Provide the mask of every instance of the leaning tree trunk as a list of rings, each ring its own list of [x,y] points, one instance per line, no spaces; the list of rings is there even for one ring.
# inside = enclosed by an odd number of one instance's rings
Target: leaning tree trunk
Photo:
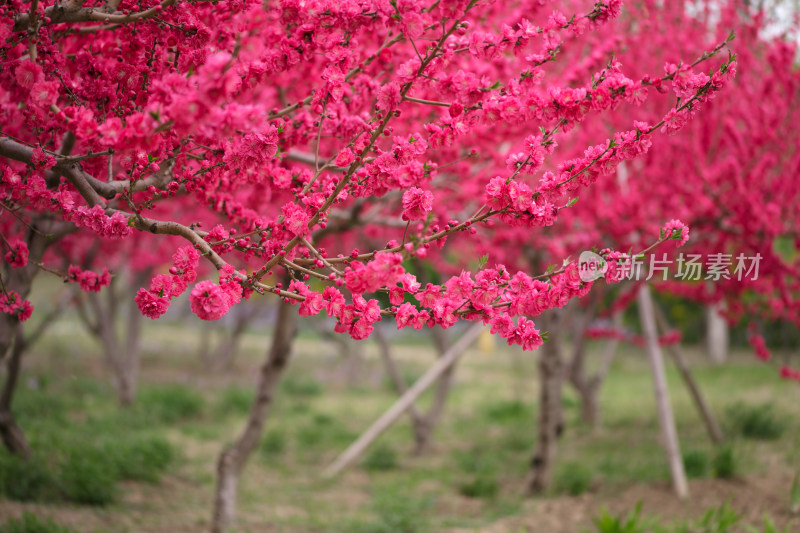
[[[639,289],[638,297],[639,311],[647,345],[647,350],[653,376],[657,407],[664,445],[671,474],[674,492],[681,499],[688,499],[688,485],[681,454],[675,421],[670,402],[662,353],[659,345],[654,306],[649,286],[643,283]]]
[[[539,356],[539,370],[540,392],[538,438],[536,447],[525,484],[525,492],[529,495],[539,493],[546,489],[550,482],[557,452],[558,439],[563,431],[562,391],[564,378],[560,347],[559,329],[561,320],[560,311],[554,310],[542,316],[541,324],[550,334],[549,340],[542,346]]]
[[[422,412],[414,403],[407,410],[411,422],[414,439],[414,455],[422,455],[429,451],[435,429],[440,421],[451,389],[456,363],[446,368],[437,379],[432,403],[427,412]],[[379,351],[385,367],[397,393],[401,396],[407,392],[408,387],[391,353],[391,349],[380,328],[376,328],[375,337],[379,345]],[[444,357],[449,348],[447,334],[444,330],[434,327],[431,332],[438,358]]]
[[[391,347],[382,330],[380,327],[376,327],[373,334],[374,339],[377,341],[380,355],[385,367],[387,373],[392,382],[394,388],[398,395],[402,396],[408,391],[408,386],[393,357],[391,351]],[[424,437],[421,435],[424,431],[423,427],[424,423],[424,414],[419,410],[415,404],[411,404],[407,411],[411,424],[415,443],[419,443]]]
[[[461,357],[478,336],[483,329],[483,325],[478,322],[472,324],[420,378],[386,411],[323,471],[323,476],[327,478],[334,477],[351,464],[382,434],[392,426],[419,398],[424,392],[434,384],[441,375]]]
[[[699,386],[692,375],[685,357],[683,355],[680,345],[676,344],[669,344],[666,348],[675,363],[678,370],[703,421],[710,438],[714,444],[720,444],[723,440],[723,435],[719,425],[704,397]],[[670,329],[669,324],[665,316],[659,307],[655,306],[656,324],[662,335],[666,335]]]
[[[217,469],[217,481],[215,493],[213,517],[211,527],[212,533],[223,533],[233,526],[235,519],[237,492],[239,477],[248,459],[260,440],[265,422],[270,411],[274,394],[291,354],[292,342],[295,332],[295,314],[289,303],[280,303],[271,346],[266,360],[261,367],[255,397],[246,426],[236,442],[223,450],[218,460]]]

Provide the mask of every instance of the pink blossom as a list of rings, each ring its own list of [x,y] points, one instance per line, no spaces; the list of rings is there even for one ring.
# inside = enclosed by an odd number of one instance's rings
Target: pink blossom
[[[319,314],[323,308],[324,303],[323,296],[318,293],[310,291],[305,294],[305,300],[301,302],[298,312],[299,316],[315,316]]]
[[[187,245],[178,249],[172,256],[173,266],[176,270],[176,274],[180,276],[187,283],[193,282],[196,278],[196,270],[200,256],[199,252],[191,245]]]
[[[377,101],[378,108],[384,111],[393,111],[400,105],[401,97],[400,86],[396,83],[392,82],[382,86],[378,92]]]
[[[322,294],[325,310],[329,317],[334,318],[338,317],[341,313],[345,304],[345,298],[335,287],[326,287]]]
[[[750,335],[748,340],[753,347],[755,351],[757,358],[763,361],[769,361],[771,358],[771,354],[765,343],[763,336],[756,334]]]
[[[29,251],[26,243],[18,239],[16,239],[10,242],[10,249],[4,256],[6,261],[11,267],[16,268],[24,267],[28,263]]]
[[[188,283],[184,278],[174,275],[161,274],[154,277],[151,281],[150,290],[154,293],[171,299],[181,295],[186,290]]]
[[[783,365],[780,370],[780,376],[784,379],[792,380],[800,382],[800,370],[793,369],[787,365]]]
[[[373,325],[365,319],[361,318],[352,324],[349,330],[351,337],[356,340],[361,340],[365,339],[369,337],[373,330]]]
[[[404,291],[402,287],[396,286],[390,288],[389,293],[389,300],[392,305],[399,305],[403,303],[404,299]]]
[[[41,66],[37,63],[32,61],[21,61],[15,71],[15,79],[20,86],[26,89],[30,89],[34,83],[38,81],[42,78],[43,74]]]
[[[193,312],[202,320],[217,320],[227,313],[231,305],[230,299],[222,287],[210,281],[201,281],[195,285],[190,294],[190,306]]]
[[[397,324],[397,328],[401,329],[407,326],[410,322],[418,313],[416,307],[412,304],[407,302],[400,305],[395,315],[395,319]]]
[[[417,187],[413,187],[404,192],[402,201],[403,207],[402,219],[406,221],[417,220],[423,220],[432,209],[433,201],[433,195],[430,191],[426,191]]]
[[[134,301],[142,314],[152,319],[158,318],[166,312],[170,304],[169,298],[158,294],[152,291],[140,288],[135,296]]]
[[[288,203],[283,206],[282,210],[284,218],[284,225],[289,232],[297,236],[302,236],[308,233],[308,224],[310,220],[310,217],[302,207],[292,203]]]
[[[512,344],[518,344],[522,346],[523,350],[532,350],[537,348],[543,344],[543,339],[539,334],[539,330],[536,329],[533,322],[524,317],[520,317],[518,322],[517,327],[509,341]]]
[[[689,239],[689,228],[679,220],[673,219],[666,223],[663,229],[663,234],[669,238],[678,240],[679,242],[678,246],[684,245]]]
[[[98,275],[94,271],[83,270],[79,267],[71,264],[68,269],[68,276],[69,280],[78,283],[82,290],[88,292],[99,292],[101,288],[109,285],[111,280],[111,276],[108,270],[104,268],[102,273]]]
[[[34,168],[41,170],[46,170],[53,167],[56,163],[56,159],[52,155],[45,153],[39,146],[33,150],[31,162]]]
[[[12,290],[8,290],[0,292],[0,312],[15,316],[20,322],[24,322],[32,315],[33,307],[29,301],[25,300],[16,292]]]
[[[269,125],[261,130],[248,133],[227,143],[224,159],[225,163],[234,171],[239,170],[244,173],[255,172],[264,167],[276,153],[278,141],[278,131],[275,126]]]

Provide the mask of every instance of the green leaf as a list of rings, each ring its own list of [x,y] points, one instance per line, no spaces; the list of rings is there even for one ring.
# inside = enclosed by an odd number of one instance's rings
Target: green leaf
[[[790,494],[790,512],[793,514],[800,514],[800,473],[795,475]]]
[[[577,197],[571,199],[570,200],[567,204],[566,207],[569,207],[573,205],[577,202],[579,198]]]
[[[787,263],[792,263],[797,256],[797,250],[795,246],[794,238],[786,235],[780,235],[773,242],[773,250],[778,255]]]
[[[488,260],[490,254],[486,254],[479,257],[479,261],[478,263],[479,269],[482,269],[486,264]]]

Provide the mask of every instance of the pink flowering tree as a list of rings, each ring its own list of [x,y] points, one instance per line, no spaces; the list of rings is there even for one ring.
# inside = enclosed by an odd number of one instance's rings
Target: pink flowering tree
[[[654,150],[625,168],[615,179],[601,183],[594,189],[598,196],[578,205],[566,215],[585,228],[589,240],[602,239],[621,249],[637,246],[643,235],[657,227],[660,218],[677,217],[692,229],[687,245],[677,250],[663,250],[644,261],[643,278],[648,277],[656,290],[669,292],[702,303],[721,307],[729,321],[755,324],[754,319],[798,321],[798,258],[796,252],[799,191],[794,179],[798,165],[798,132],[791,126],[800,112],[796,96],[800,82],[797,71],[784,67],[795,55],[796,22],[788,27],[789,36],[764,37],[771,24],[765,11],[742,12],[732,5],[719,10],[710,5],[694,15],[699,32],[718,18],[718,35],[725,28],[735,28],[743,53],[736,59],[740,66],[755,75],[742,78],[732,89],[733,98],[714,101],[700,119],[686,125],[663,150]],[[643,54],[636,64],[665,62],[677,66],[671,59],[700,48],[699,41],[670,39],[662,34],[671,21],[653,17],[649,21],[662,54]],[[770,359],[763,340],[753,326],[750,338],[760,358]],[[796,373],[790,368],[783,368],[780,375],[791,379]],[[613,211],[600,198],[618,200]],[[634,179],[639,173],[648,175],[648,180]],[[625,116],[606,116],[621,123]]]
[[[646,155],[662,132],[673,132],[686,124],[735,75],[735,56],[722,54],[727,38],[673,69],[626,73],[619,62],[599,63],[585,50],[608,50],[610,41],[630,39],[630,49],[649,46],[636,31],[610,38],[603,28],[620,14],[622,2],[564,2],[555,13],[535,0],[493,4],[477,0],[442,2],[282,2],[279,7],[238,0],[213,3],[164,1],[43,4],[13,0],[0,10],[0,114],[0,190],[9,269],[23,264],[29,220],[40,215],[93,233],[98,239],[172,239],[172,267],[136,292],[134,301],[143,314],[154,319],[163,315],[175,299],[188,297],[193,312],[202,320],[217,320],[255,292],[281,298],[273,343],[261,372],[256,399],[243,435],[220,455],[213,531],[227,530],[234,518],[237,479],[260,436],[276,385],[288,361],[295,316],[326,314],[336,320],[336,332],[364,340],[384,317],[394,316],[398,327],[451,327],[461,321],[482,321],[510,343],[531,351],[544,342],[532,318],[586,294],[593,283],[581,281],[574,261],[542,273],[491,263],[422,285],[404,266],[411,257],[422,261],[495,225],[532,229],[551,226],[576,196],[619,165]],[[374,219],[381,245],[356,251],[338,246],[328,227]],[[581,153],[559,149],[587,125],[622,107],[629,109],[624,124],[591,138]],[[23,290],[3,287],[3,320],[12,325],[31,313]],[[682,229],[654,231],[635,252],[646,254],[665,241],[680,238]],[[497,147],[506,142],[520,148],[498,165]],[[660,96],[663,84],[680,86],[681,100]],[[218,270],[218,277],[197,277],[201,259]],[[613,270],[626,254],[607,250],[603,254]],[[636,111],[645,100],[659,111]],[[219,224],[204,223],[210,213],[222,220]]]
[[[696,122],[676,122],[668,127],[681,132],[661,149],[651,151],[594,185],[592,195],[565,212],[556,226],[560,231],[535,252],[534,262],[556,263],[564,256],[575,256],[601,242],[622,250],[638,249],[666,218],[678,216],[663,227],[680,231],[680,249],[663,248],[642,262],[640,280],[651,279],[657,290],[668,291],[709,305],[723,301],[730,320],[759,318],[797,321],[797,257],[794,251],[798,209],[796,180],[798,134],[791,126],[800,111],[795,97],[800,79],[795,70],[783,68],[795,54],[793,43],[782,36],[765,39],[763,33],[768,24],[762,12],[743,14],[734,6],[698,12],[684,20],[684,31],[698,35],[697,39],[673,39],[668,30],[677,18],[685,15],[684,7],[677,2],[658,16],[647,17],[647,39],[659,44],[657,54],[638,46],[632,61],[638,67],[655,69],[664,63],[668,72],[678,72],[676,80],[661,87],[684,99],[687,84],[697,83],[705,74],[693,73],[674,59],[702,52],[712,39],[721,39],[729,28],[735,28],[745,52],[736,59],[742,69],[759,74],[745,77],[731,90],[736,98],[715,100]],[[599,298],[590,299],[582,317],[574,320],[574,349],[571,358],[553,357],[550,374],[568,379],[579,391],[585,416],[596,423],[598,411],[597,395],[613,351],[606,355],[599,374],[588,376],[585,363],[585,337],[607,337],[612,345],[622,339],[644,344],[644,338],[623,333],[617,324],[611,328],[590,328]],[[522,268],[532,259],[516,252],[532,239],[531,235],[502,226],[473,253],[488,253],[499,260]],[[721,436],[675,346],[681,335],[661,319],[661,343],[669,347],[697,402],[713,440]],[[621,108],[605,115],[606,125],[596,120],[585,125],[583,133],[596,135],[628,120],[627,112]],[[638,291],[627,285],[609,308],[599,312],[612,316],[632,303]],[[758,357],[768,360],[771,354],[754,327],[750,337]],[[798,371],[784,365],[779,372],[783,378],[798,380]],[[652,120],[660,113],[647,102],[642,105],[642,113],[654,112]],[[504,251],[490,245],[494,238],[510,244]],[[707,32],[713,18],[722,16],[715,33]],[[686,276],[692,261],[705,270]],[[512,152],[505,155],[512,165],[519,157]],[[616,24],[630,24],[642,18],[622,19]],[[554,429],[548,437],[540,435],[540,444],[558,433]],[[558,427],[558,412],[549,418]],[[670,264],[672,268],[662,276],[661,269]],[[679,274],[682,280],[662,281]],[[579,153],[582,148],[579,143],[571,148]],[[541,364],[549,360],[543,351]],[[537,452],[538,464],[546,464]]]

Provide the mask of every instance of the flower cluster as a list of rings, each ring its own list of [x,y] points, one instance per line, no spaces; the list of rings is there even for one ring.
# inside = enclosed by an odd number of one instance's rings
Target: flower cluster
[[[21,268],[27,265],[29,256],[29,251],[26,243],[18,238],[9,242],[9,251],[4,256],[6,262],[13,268]]]
[[[232,266],[226,265],[220,273],[220,285],[208,280],[197,283],[191,292],[189,298],[191,310],[201,319],[210,321],[217,320],[226,314],[231,307],[240,301],[243,295],[243,289]]]
[[[524,2],[499,5],[483,2],[284,1],[274,5],[253,0],[222,0],[213,4],[164,5],[156,18],[142,14],[134,25],[119,23],[112,32],[82,33],[69,30],[89,12],[66,7],[30,30],[30,16],[18,2],[1,14],[0,51],[8,64],[0,74],[0,108],[9,125],[1,139],[0,200],[16,213],[61,219],[82,230],[72,240],[79,243],[89,235],[113,240],[138,232],[184,239],[192,244],[177,250],[168,273],[159,273],[134,298],[143,315],[156,319],[195,281],[201,253],[220,274],[219,282],[202,280],[189,291],[190,308],[203,320],[218,320],[251,291],[274,294],[297,305],[302,317],[326,313],[337,321],[336,331],[363,340],[383,317],[394,316],[398,327],[452,326],[460,320],[482,320],[510,343],[534,350],[544,340],[531,319],[586,294],[592,285],[581,280],[574,262],[535,276],[542,268],[495,259],[496,266],[468,271],[477,251],[511,255],[516,263],[533,229],[552,226],[580,188],[592,186],[626,162],[647,157],[657,132],[681,129],[736,71],[732,60],[701,75],[699,64],[716,56],[719,46],[694,63],[669,64],[663,77],[632,78],[630,72],[659,72],[661,64],[624,71],[617,55],[639,54],[648,31],[620,33],[612,21],[620,16],[621,0],[598,2],[587,12],[570,14]],[[632,121],[592,122],[627,106],[645,106],[649,95],[666,92],[669,83],[681,101],[667,112],[663,100],[630,130],[607,134]],[[139,238],[101,244],[97,270],[121,249],[134,255]],[[407,269],[407,259],[429,262],[442,278],[423,285]],[[86,290],[99,290],[109,275],[70,269],[70,276]],[[136,263],[163,269],[163,249],[145,246]],[[5,259],[13,266],[24,266],[27,249],[14,242]],[[508,228],[520,247],[480,239]],[[613,284],[626,255],[607,251]],[[689,230],[674,220],[663,230],[685,243]],[[1,230],[20,236],[23,225],[3,213]],[[287,288],[274,282],[286,275],[293,280]],[[344,255],[355,247],[368,251]]]
[[[78,283],[81,289],[86,292],[100,292],[101,289],[109,285],[111,281],[111,275],[106,267],[100,275],[90,270],[83,270],[79,267],[75,265],[69,265],[67,280],[74,283]]]
[[[675,219],[673,219],[666,223],[662,230],[663,234],[669,238],[674,239],[679,241],[678,247],[684,245],[689,239],[689,228],[682,221]]]
[[[2,312],[13,316],[21,322],[26,321],[31,316],[33,309],[32,304],[28,301],[23,299],[19,294],[14,291],[2,291],[0,294],[0,312]]]
[[[64,213],[65,219],[73,223],[77,227],[90,229],[92,231],[103,237],[114,239],[126,237],[131,233],[131,228],[128,223],[128,218],[118,211],[109,216],[106,215],[104,210],[99,204],[91,208],[80,206]]]
[[[186,289],[197,277],[196,269],[198,265],[200,255],[193,246],[183,246],[176,251],[172,258],[174,264],[169,270],[169,274],[161,274],[154,277],[151,281],[150,289],[140,288],[135,297],[135,302],[142,314],[152,319],[156,319],[166,312],[170,304],[170,300],[182,294]]]

